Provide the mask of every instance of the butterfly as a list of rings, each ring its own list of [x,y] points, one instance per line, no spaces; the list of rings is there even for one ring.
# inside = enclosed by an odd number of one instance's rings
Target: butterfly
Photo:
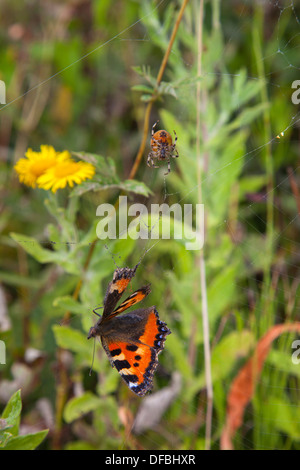
[[[117,307],[116,306],[136,272],[138,264],[134,269],[127,268],[117,268],[113,274],[113,279],[108,285],[104,300],[103,313],[101,317],[94,309],[94,313],[100,317],[96,324],[90,328],[88,339],[99,336],[103,347],[109,359],[112,366],[116,368],[127,385],[136,395],[143,396],[153,387],[153,376],[158,364],[158,354],[163,350],[166,338],[171,332],[165,323],[160,320],[155,306],[135,310],[120,316],[118,315],[130,307],[141,301],[151,292],[150,285],[144,286],[133,293]]]

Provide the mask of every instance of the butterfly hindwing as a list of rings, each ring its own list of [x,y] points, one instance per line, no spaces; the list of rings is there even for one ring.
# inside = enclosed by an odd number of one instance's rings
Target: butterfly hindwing
[[[123,379],[131,390],[142,397],[152,386],[154,372],[158,364],[158,354],[164,348],[164,344],[166,337],[170,332],[165,323],[160,320],[155,306],[150,308],[137,310],[125,315],[119,319],[132,320],[128,323],[135,323],[138,321],[139,324],[131,334],[123,330],[122,339],[101,337],[102,343],[111,363],[118,371]],[[118,322],[120,327],[122,322]],[[138,330],[139,334],[135,334]]]

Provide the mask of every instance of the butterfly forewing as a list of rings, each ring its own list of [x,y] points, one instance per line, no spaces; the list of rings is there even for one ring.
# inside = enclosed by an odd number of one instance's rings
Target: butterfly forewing
[[[120,313],[121,313],[141,301],[151,292],[150,285],[140,288],[132,294],[124,301],[120,304],[120,306],[115,309],[110,315],[116,315]]]
[[[132,269],[128,268],[119,268],[114,271],[113,280],[109,284],[105,296],[104,300],[104,304],[103,317],[110,315],[116,306],[126,289],[129,283],[135,274],[136,268]]]

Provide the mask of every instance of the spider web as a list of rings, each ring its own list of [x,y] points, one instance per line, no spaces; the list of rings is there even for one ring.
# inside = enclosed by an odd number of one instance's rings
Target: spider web
[[[264,74],[269,80],[267,85],[280,91],[287,101],[291,100],[292,91],[291,86],[293,79],[289,79],[288,84],[277,83],[276,72],[287,71],[287,76],[296,79],[300,66],[294,60],[293,49],[299,47],[300,30],[300,19],[294,1],[282,2],[269,1],[268,5],[272,14],[277,16],[277,28],[275,32],[277,40],[277,49],[268,52],[263,59],[264,64],[271,64],[269,71]],[[261,434],[264,449],[274,449],[272,442],[276,442],[282,422],[282,433],[287,425],[294,425],[300,437],[300,417],[295,413],[288,422],[280,408],[284,405],[274,402],[274,419],[278,425],[273,426],[274,421],[264,422],[256,412],[258,408],[247,407],[246,424],[249,433],[237,437],[235,443],[240,443],[240,448],[253,449],[252,430],[256,435]],[[298,229],[298,210],[285,209],[274,196],[272,203],[274,209],[282,218],[283,226],[274,235],[274,245],[278,251],[290,256],[289,261],[284,260],[284,264],[289,267],[291,272],[284,272],[285,279],[298,286],[299,281],[298,269],[299,264],[290,260],[299,253],[292,251],[289,242],[295,247],[299,244],[290,238],[289,231],[291,227]],[[285,136],[290,133],[296,136],[299,127],[300,113],[295,105],[295,113],[290,116],[283,127],[272,134],[271,138],[248,149],[246,153],[237,159],[242,161],[243,172],[247,172],[266,148],[272,144],[285,145]],[[122,31],[84,56],[79,58],[28,91],[27,94],[33,92],[39,87],[54,79],[80,61],[85,60],[90,55],[107,46],[114,47],[117,40],[131,42],[135,48],[150,41],[143,30],[138,39],[133,33],[141,24],[144,18],[140,18]],[[266,361],[263,373],[258,381],[257,388],[271,394],[273,389],[287,393],[294,399],[294,403],[287,402],[285,407],[297,409],[297,401],[300,389],[297,377],[290,387],[280,384],[280,380],[272,385],[268,379],[274,371],[278,371],[278,375],[286,373],[286,369],[280,367],[274,358]],[[182,423],[178,436],[172,436],[172,429],[178,429],[178,421],[166,414],[161,419],[158,429],[158,433],[166,433],[165,438],[175,446],[182,445],[183,434],[193,434],[195,430],[192,419]],[[265,225],[264,215],[255,200],[244,204],[243,214],[253,214],[253,224],[239,212],[239,221],[248,229],[263,237],[265,233],[263,228],[260,232],[255,221]],[[188,410],[190,416],[197,416],[203,426],[205,418],[206,399],[204,394],[200,394],[195,401],[186,401],[182,391],[175,405]],[[171,199],[183,203],[198,190],[198,185],[186,189],[185,193],[175,191],[167,177],[163,177],[163,189],[160,196],[162,202]],[[237,34],[246,30],[251,22],[248,13],[248,5],[246,1],[240,5],[239,26],[234,33],[225,34],[224,56],[230,48],[236,40]],[[289,183],[289,176],[280,174],[272,189],[261,195],[260,202],[265,202],[270,194],[291,194]],[[210,192],[214,192],[222,175],[235,162],[232,161],[203,175],[202,184],[209,181]],[[246,238],[234,248],[241,251],[254,250],[255,254],[249,262],[255,269],[256,262],[262,256],[260,247],[253,246]],[[287,22],[286,15],[293,26],[298,25],[299,32],[284,43],[280,37],[280,28]],[[164,241],[160,240],[154,243],[150,240],[142,245],[141,254],[142,263],[146,266],[148,251]],[[261,298],[266,301],[271,300],[269,292],[264,292],[265,280],[257,278],[256,274],[252,276],[248,274],[248,279],[261,286]],[[152,432],[141,435],[154,449],[160,446],[161,440]],[[243,295],[245,309],[249,308],[249,303],[244,301],[251,289],[239,281],[234,284]],[[278,299],[276,304],[284,306],[286,290],[277,284]],[[205,75],[235,77],[240,74],[234,72],[225,74],[214,70],[205,70]],[[227,230],[232,236],[237,237],[228,220],[219,225],[220,230]],[[212,436],[219,436],[220,430],[218,419],[214,416],[212,424]],[[165,170],[164,167],[158,174],[152,173],[148,183],[150,187],[160,178]],[[178,135],[179,158],[183,159],[188,150],[180,141],[180,135]],[[297,288],[295,288],[295,296],[293,316],[297,318],[299,310]],[[18,100],[24,97],[23,95],[4,105],[0,111],[10,107]],[[188,68],[192,68],[192,63],[177,55],[177,60],[181,61]],[[227,327],[230,332],[230,326],[225,322],[221,327],[220,335],[224,337]],[[183,109],[177,117],[179,121],[184,121],[187,111]],[[154,9],[160,9],[170,2],[163,0]],[[262,80],[257,76],[247,75],[247,79],[255,81]],[[111,251],[113,263],[120,263],[115,259],[120,256]],[[272,272],[282,275],[283,271],[275,266]],[[223,382],[227,392],[231,383],[225,379]],[[127,447],[130,431],[124,441],[124,448]],[[194,85],[187,89],[187,93],[195,92]],[[173,161],[172,172],[175,171],[177,161]],[[195,370],[200,374],[203,370],[202,366]],[[300,165],[293,169],[294,176]],[[110,245],[107,241],[107,250],[110,250]],[[127,34],[133,37],[122,37]],[[239,304],[243,307],[243,299]],[[146,226],[151,231],[153,227]],[[261,448],[256,444],[255,449]]]

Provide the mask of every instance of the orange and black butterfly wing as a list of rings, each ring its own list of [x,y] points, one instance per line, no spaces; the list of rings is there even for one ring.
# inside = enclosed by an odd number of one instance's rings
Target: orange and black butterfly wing
[[[113,275],[113,279],[108,285],[104,300],[104,304],[103,317],[106,317],[112,313],[116,306],[126,289],[129,283],[134,276],[137,268],[137,266],[133,269],[127,268],[119,268],[115,270]]]
[[[121,313],[131,307],[137,303],[142,301],[151,291],[150,284],[139,289],[132,294],[117,307],[109,316],[109,317],[120,314]]]
[[[123,379],[131,390],[139,396],[143,396],[152,388],[154,372],[158,364],[158,354],[163,350],[166,337],[171,332],[165,323],[159,319],[158,313],[155,307],[149,307],[149,308],[137,310],[116,318],[112,318],[109,323],[114,324],[113,328],[108,335],[101,335],[102,344],[108,356],[113,367],[117,369]]]

